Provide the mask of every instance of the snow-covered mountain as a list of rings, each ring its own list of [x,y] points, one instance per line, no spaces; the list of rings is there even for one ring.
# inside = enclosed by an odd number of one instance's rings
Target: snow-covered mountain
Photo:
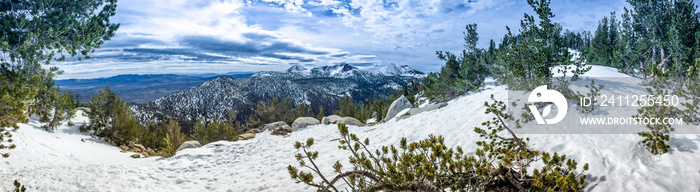
[[[348,77],[354,75],[359,72],[365,72],[360,70],[355,66],[349,64],[343,63],[341,64],[327,66],[317,67],[310,70],[310,75],[314,77]]]
[[[302,66],[298,64],[296,64],[294,65],[285,71],[288,73],[298,72],[302,72],[307,70],[307,68]]]
[[[342,64],[315,68],[304,71],[284,73],[276,72],[270,72],[260,73],[254,76],[246,78],[236,78],[222,77],[208,81],[197,87],[165,96],[143,104],[132,105],[132,110],[137,117],[142,120],[156,119],[160,120],[169,119],[179,119],[184,130],[189,130],[200,116],[208,120],[215,118],[224,119],[227,110],[232,109],[237,111],[239,120],[243,120],[253,113],[257,102],[275,97],[280,99],[291,98],[296,106],[303,103],[310,105],[315,112],[322,105],[325,113],[329,114],[338,109],[338,101],[344,96],[350,96],[356,101],[364,101],[368,99],[381,98],[391,94],[393,90],[399,88],[406,82],[419,79],[414,77],[400,76],[387,76],[358,69],[357,67],[347,64]],[[290,71],[301,70],[302,66],[293,66]]]
[[[411,68],[407,65],[402,65],[400,66],[396,64],[392,63],[391,64],[378,68],[378,72],[388,76],[405,76],[422,77],[426,74],[425,73]]]
[[[55,132],[45,132],[34,118],[29,124],[21,124],[13,138],[17,148],[10,151],[10,158],[0,159],[0,191],[10,191],[13,180],[17,179],[31,190],[42,191],[271,191],[316,191],[312,187],[296,182],[289,177],[286,165],[299,165],[293,154],[301,152],[293,147],[294,142],[315,138],[312,150],[320,152],[316,162],[324,174],[333,175],[333,163],[337,161],[346,164],[349,152],[337,149],[339,134],[336,125],[313,125],[292,133],[288,137],[274,136],[268,132],[258,133],[254,139],[234,142],[219,141],[194,149],[186,149],[169,158],[155,160],[158,158],[131,159],[117,148],[92,139],[89,135],[77,132],[78,126],[87,118],[80,116],[72,119],[79,124],[72,127],[62,126]],[[579,164],[588,163],[586,191],[700,191],[700,134],[673,134],[668,143],[671,147],[669,154],[653,156],[640,143],[642,138],[635,134],[533,134],[521,136],[530,138],[528,144],[532,149],[566,154],[567,158],[577,160]],[[503,101],[509,98],[506,86],[488,83],[484,90],[452,99],[445,108],[419,114],[404,120],[387,122],[365,127],[350,126],[350,131],[360,138],[368,138],[372,141],[367,147],[371,150],[387,145],[398,145],[404,136],[410,142],[422,140],[431,135],[443,135],[447,147],[461,146],[468,155],[479,147],[474,143],[484,139],[472,130],[484,121],[491,120],[492,116],[484,113],[484,101],[488,101],[491,95]],[[632,94],[645,94],[643,87],[623,82],[595,81],[609,87],[621,86],[623,91]],[[599,76],[605,74],[619,74],[615,69],[596,66],[586,76]],[[619,107],[612,107],[601,110],[599,116],[631,112]],[[538,126],[528,123],[523,128]],[[572,127],[569,129],[579,129],[585,127]]]
[[[331,77],[342,78],[351,77],[357,75],[371,74],[389,76],[400,76],[420,78],[424,77],[425,73],[421,71],[411,68],[407,65],[400,66],[396,64],[392,63],[388,65],[380,66],[382,65],[362,68],[346,63],[342,63],[340,64],[317,67],[309,69],[298,64],[293,66],[286,70],[287,73],[294,73],[303,75],[309,77]],[[268,74],[276,72],[262,72]]]

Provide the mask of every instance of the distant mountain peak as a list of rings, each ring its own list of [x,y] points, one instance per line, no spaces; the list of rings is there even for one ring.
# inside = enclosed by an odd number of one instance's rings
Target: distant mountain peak
[[[337,77],[341,78],[353,76],[356,73],[362,71],[357,67],[350,64],[345,63],[341,63],[339,64],[332,65],[326,66],[316,67],[307,71],[306,71],[305,75],[308,75],[318,77]]]
[[[296,72],[301,72],[309,70],[307,68],[302,66],[298,64],[296,64],[294,65],[285,71],[289,73]]]
[[[333,76],[333,74],[342,73],[358,69],[358,68],[350,64],[345,63],[341,63],[341,64],[332,65],[330,66],[326,66],[320,67],[321,70],[330,72]],[[313,69],[317,69],[319,68],[315,68]]]
[[[378,72],[388,76],[407,76],[422,77],[426,74],[423,72],[412,68],[407,65],[400,65],[393,63],[391,63],[387,65],[379,68]]]
[[[415,79],[414,77],[402,76],[387,76],[379,73],[367,71],[349,64],[338,64],[329,66],[317,67],[299,72],[260,72],[255,77],[243,78],[219,77],[203,83],[199,86],[168,95],[137,106],[132,109],[139,119],[143,120],[155,118],[160,120],[169,119],[179,119],[181,127],[185,127],[186,132],[191,132],[194,124],[199,116],[208,119],[216,119],[224,116],[227,110],[232,109],[236,110],[238,117],[245,118],[255,113],[254,109],[257,102],[266,100],[273,97],[280,98],[291,98],[295,105],[304,103],[313,105],[312,109],[320,105],[327,111],[338,110],[338,101],[344,96],[349,96],[358,101],[363,101],[367,99],[382,98],[391,93],[395,89],[400,88],[403,83]],[[295,66],[292,71],[299,70]]]
[[[393,63],[387,65],[361,68],[347,63],[341,63],[332,65],[316,67],[309,69],[297,64],[292,66],[286,70],[286,73],[301,74],[299,75],[310,77],[332,77],[341,78],[352,77],[356,75],[371,75],[369,74],[388,76],[403,76],[421,78],[425,76],[425,73],[414,69],[406,65],[400,65]],[[272,74],[278,73],[280,72],[260,72],[259,75]]]

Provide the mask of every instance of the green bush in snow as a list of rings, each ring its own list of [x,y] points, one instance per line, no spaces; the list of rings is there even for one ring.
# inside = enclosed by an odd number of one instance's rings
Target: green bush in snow
[[[473,156],[465,154],[461,147],[451,148],[445,145],[443,137],[431,135],[426,139],[416,142],[409,143],[406,138],[402,138],[400,144],[381,147],[373,151],[369,149],[370,139],[362,139],[351,133],[343,123],[338,125],[341,137],[339,148],[350,153],[349,162],[352,166],[347,170],[339,160],[333,165],[334,175],[323,174],[316,161],[319,156],[318,151],[311,151],[315,139],[310,138],[305,142],[296,142],[294,147],[302,152],[295,155],[300,167],[311,171],[303,171],[292,165],[287,166],[292,179],[323,191],[449,191],[583,191],[586,176],[581,172],[577,172],[578,163],[561,155],[528,149],[526,140],[517,137],[504,122],[511,117],[505,111],[505,103],[496,100],[491,104],[486,103],[487,108],[486,113],[494,115],[493,119],[482,124],[485,128],[476,127],[475,131],[486,140],[475,143],[480,147]],[[534,162],[542,163],[544,167],[528,172]],[[337,188],[341,182],[346,184],[346,189]],[[587,164],[582,167],[584,171],[588,169]],[[497,133],[507,131],[505,135]]]

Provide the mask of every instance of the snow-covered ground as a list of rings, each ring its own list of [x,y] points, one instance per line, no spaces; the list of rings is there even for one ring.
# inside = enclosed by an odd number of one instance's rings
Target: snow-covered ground
[[[62,126],[54,133],[45,131],[34,121],[28,124],[22,124],[14,138],[18,148],[11,151],[11,158],[0,160],[0,191],[4,191],[11,187],[11,181],[16,179],[32,190],[43,191],[313,191],[314,189],[302,184],[297,184],[288,176],[287,165],[298,165],[293,155],[299,151],[293,149],[293,143],[313,137],[316,143],[312,149],[320,152],[318,162],[325,173],[333,176],[332,162],[348,159],[348,153],[337,148],[339,135],[336,125],[316,125],[302,129],[285,138],[262,133],[251,140],[236,142],[215,142],[196,149],[187,149],[170,158],[159,159],[153,158],[133,159],[116,148],[92,139],[88,136],[76,131],[79,124],[73,127]],[[641,137],[635,134],[535,134],[522,136],[529,137],[531,148],[560,153],[579,162],[590,164],[587,191],[700,191],[700,135],[672,135],[670,143],[672,152],[657,156],[652,155],[639,144]],[[369,127],[350,126],[352,132],[363,138],[370,137],[372,147],[387,145],[397,145],[402,137],[414,142],[426,138],[431,134],[443,135],[448,146],[462,146],[465,151],[474,151],[477,147],[474,143],[482,139],[472,129],[491,117],[485,113],[483,104],[493,94],[498,100],[506,100],[508,93],[504,86],[489,85],[482,91],[469,94],[450,101],[447,107],[433,111],[422,113],[404,120],[388,122]],[[621,75],[611,68],[595,66],[586,76],[603,75]],[[73,120],[78,123],[86,121],[85,117],[80,116]]]

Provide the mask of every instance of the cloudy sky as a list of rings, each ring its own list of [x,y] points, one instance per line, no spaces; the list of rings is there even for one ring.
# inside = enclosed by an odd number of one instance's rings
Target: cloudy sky
[[[117,15],[111,20],[122,24],[117,34],[100,49],[92,55],[93,59],[79,62],[65,62],[55,64],[66,72],[59,79],[104,77],[120,74],[181,73],[223,73],[237,71],[285,70],[296,63],[307,67],[328,65],[345,62],[361,67],[369,67],[394,63],[425,71],[437,71],[442,64],[434,54],[436,50],[459,51],[463,46],[463,32],[466,24],[477,23],[481,47],[487,46],[489,39],[499,40],[505,34],[507,25],[517,31],[523,13],[534,14],[525,0],[382,0],[354,0],[350,1],[324,0],[264,0],[260,1],[180,0],[118,0]],[[628,4],[621,0],[554,0],[551,5],[556,16],[555,21],[561,23],[565,29],[575,31],[594,31],[598,20],[612,11],[620,12]]]

